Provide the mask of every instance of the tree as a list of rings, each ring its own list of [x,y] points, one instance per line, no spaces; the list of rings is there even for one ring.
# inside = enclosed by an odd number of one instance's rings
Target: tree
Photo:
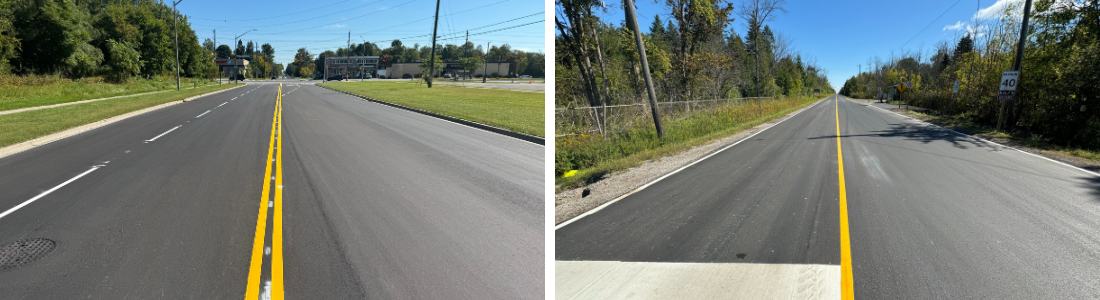
[[[469,57],[467,58],[461,58],[460,61],[464,70],[468,71],[467,76],[469,79],[469,74],[473,74],[473,71],[484,66],[484,60],[480,57]]]
[[[774,13],[781,12],[787,12],[783,7],[785,0],[745,0],[740,8],[735,12],[745,20],[748,30],[747,51],[753,56],[755,76],[753,77],[755,92],[755,96],[761,96],[761,90],[760,83],[762,78],[760,62],[766,58],[762,51],[770,51],[770,47],[761,47],[760,43],[767,43],[767,40],[761,41],[761,28],[765,22],[772,21],[776,17]],[[771,58],[767,58],[770,62]]]
[[[108,78],[117,82],[125,82],[131,77],[140,73],[142,62],[140,58],[140,54],[127,43],[123,42],[117,42],[113,40],[108,40],[108,45],[110,58],[108,61]]]
[[[231,48],[227,45],[222,45],[218,46],[216,50],[216,57],[226,59],[224,58],[229,58],[232,56],[232,52]]]
[[[213,41],[211,39],[207,38],[208,39],[204,39],[204,41],[202,45],[204,49],[211,53],[215,52],[216,48]]]
[[[439,54],[434,57],[434,64],[431,64],[431,61],[427,60],[423,61],[420,66],[421,70],[425,70],[427,71],[422,71],[424,75],[427,79],[425,80],[431,80],[430,78],[435,76],[443,67],[443,63]]]
[[[968,53],[974,50],[974,42],[970,35],[966,33],[959,41],[951,58],[952,61],[957,61],[961,58],[962,54]]]

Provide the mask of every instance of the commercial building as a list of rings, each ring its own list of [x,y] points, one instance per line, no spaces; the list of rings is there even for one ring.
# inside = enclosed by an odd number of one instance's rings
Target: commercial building
[[[235,74],[245,74],[244,70],[248,70],[249,61],[245,59],[224,59],[220,58],[213,61],[219,67],[219,71],[222,77],[226,77],[227,78],[231,77]]]
[[[394,63],[386,69],[386,73],[389,78],[404,78],[404,75],[409,75],[409,77],[415,77],[421,74],[421,68],[422,62],[410,62],[408,63]],[[498,74],[502,76],[508,75],[510,64],[506,62],[490,62],[482,65],[477,69],[472,71],[471,76],[486,75],[486,68],[490,77],[494,74]],[[438,76],[447,73],[454,75],[464,76],[468,71],[462,69],[462,65],[458,63],[450,63],[444,62],[442,68],[442,70],[433,75]]]
[[[346,78],[361,78],[365,74],[369,74],[373,76],[377,76],[379,56],[352,56],[348,57],[327,57],[325,64],[325,76],[342,75]]]

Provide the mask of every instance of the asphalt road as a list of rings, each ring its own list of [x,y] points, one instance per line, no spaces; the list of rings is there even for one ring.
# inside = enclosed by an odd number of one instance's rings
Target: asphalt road
[[[1100,187],[1100,176],[856,103],[830,98],[743,142],[593,213],[556,230],[556,261],[596,261],[789,264],[804,265],[839,265],[841,244],[837,148],[837,118],[841,137],[855,298],[866,299],[1093,299],[1100,293]]]
[[[281,136],[283,154],[274,164],[281,166],[281,249],[285,296],[302,299],[400,298],[541,298],[544,293],[544,148],[539,145],[368,102],[316,87],[284,81]],[[270,202],[262,197],[279,81],[268,81],[144,114],[0,160],[0,212],[50,191],[47,195],[0,218],[0,245],[32,237],[54,240],[57,248],[40,260],[0,271],[0,299],[96,298],[101,299],[243,299],[248,283],[259,209]],[[272,262],[264,248],[263,278],[271,278]],[[268,223],[265,241],[271,242],[272,223]]]

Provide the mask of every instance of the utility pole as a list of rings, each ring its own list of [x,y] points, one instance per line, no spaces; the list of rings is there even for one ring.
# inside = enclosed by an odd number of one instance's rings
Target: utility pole
[[[469,49],[465,46],[469,43],[468,38],[469,33],[466,30],[466,40],[464,44],[463,43],[463,48],[467,48],[468,49],[464,49],[464,58],[468,58],[469,53]],[[457,80],[457,78],[453,78],[456,76],[452,76],[452,80],[453,79]],[[468,78],[466,79],[469,79],[469,75],[468,73],[466,74]]]
[[[634,7],[633,0],[625,0],[626,18],[633,29],[635,42],[636,42],[644,76],[645,81],[652,114],[658,137],[662,138],[664,134],[654,89],[651,77],[645,48],[636,17],[636,13]]]
[[[246,34],[253,31],[257,31],[255,28],[235,37],[234,42],[234,46],[232,47],[236,47],[237,44],[240,37],[242,37]],[[239,72],[235,62],[233,68],[234,72],[233,76],[233,80],[236,80],[236,76],[238,72]],[[234,62],[234,58],[230,58],[230,62]],[[233,56],[232,52],[231,51],[231,56]]]
[[[1017,51],[1014,63],[1014,71],[1021,71],[1025,43],[1027,39],[1030,10],[1032,4],[1032,0],[1026,0],[1024,8],[1024,15],[1020,32],[1020,36],[1017,47]],[[1010,127],[1015,124],[1014,106],[1019,93],[1018,92],[1016,97],[1008,103],[1007,123]]]
[[[179,53],[178,48],[178,32],[177,19],[178,11],[175,7],[184,0],[180,0],[173,2],[173,22],[174,30],[175,52],[175,62],[176,68],[177,86],[177,90],[180,90],[180,68],[178,60]]]
[[[488,55],[489,49],[491,42],[487,42],[487,45],[485,55],[485,67],[483,70],[483,83],[486,83],[487,77],[487,69]]]
[[[216,41],[216,30],[217,29],[213,30],[214,42],[215,48],[214,52],[215,54],[215,58],[217,58],[217,51],[218,45]],[[217,76],[218,80],[220,86],[221,84],[220,77],[221,73],[221,69],[219,65],[218,70],[218,74]]]
[[[429,62],[429,69],[427,83],[428,88],[432,88],[432,78],[434,75],[434,60],[436,44],[436,38],[438,22],[438,16],[440,0],[437,0],[437,5],[435,15],[435,19],[433,27],[432,42],[432,48],[430,53]]]

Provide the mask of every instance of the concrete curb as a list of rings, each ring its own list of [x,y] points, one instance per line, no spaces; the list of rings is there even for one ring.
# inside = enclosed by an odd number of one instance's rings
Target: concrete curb
[[[333,89],[328,87],[317,85],[320,87],[366,100],[366,101],[373,102],[392,107],[433,117],[472,127],[499,134],[530,142],[545,146],[545,139],[540,137],[512,131],[505,129],[444,115],[414,108],[377,100],[367,97]]]
[[[0,158],[2,158],[25,151],[89,131],[123,120],[146,113],[206,96],[240,88],[246,85],[242,85],[237,87],[229,88],[186,98],[181,101],[174,101],[142,109],[109,118],[91,123],[82,125],[20,143],[15,144],[0,148]]]

